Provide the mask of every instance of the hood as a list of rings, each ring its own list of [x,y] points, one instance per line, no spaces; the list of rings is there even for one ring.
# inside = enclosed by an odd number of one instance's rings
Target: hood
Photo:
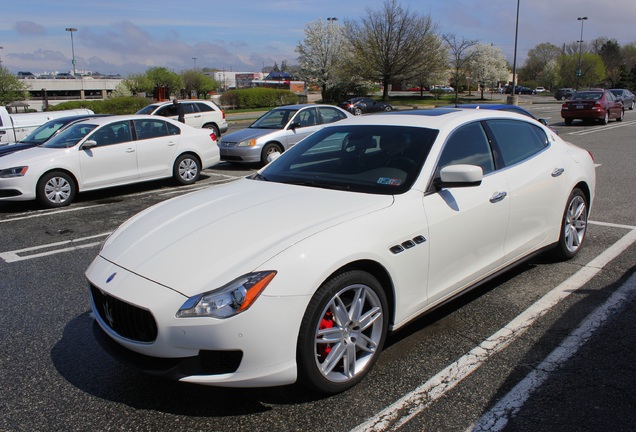
[[[1,153],[7,147],[16,147],[20,145],[18,143],[14,146],[6,146],[0,147],[0,168],[6,168],[23,165],[29,165],[41,160],[51,160],[56,156],[67,153],[68,149],[63,149],[36,147],[17,149],[13,152],[6,154]]]
[[[18,143],[14,144],[4,145],[0,146],[0,157],[3,156],[22,150],[34,147],[36,146],[36,144]]]
[[[256,139],[262,136],[283,130],[281,129],[274,129],[252,128],[248,128],[241,130],[224,135],[221,139],[221,143],[228,142],[238,143],[239,142],[250,139]]]
[[[320,231],[371,212],[390,206],[393,202],[393,196],[354,193],[244,179],[227,184],[216,186],[167,201],[150,208],[129,220],[108,238],[100,253],[102,257],[132,272],[175,290],[189,297],[217,288],[244,274],[251,272],[285,249]]]

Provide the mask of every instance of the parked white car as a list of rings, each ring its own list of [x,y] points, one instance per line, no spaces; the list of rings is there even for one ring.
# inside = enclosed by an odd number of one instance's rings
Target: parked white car
[[[312,133],[332,123],[351,117],[352,114],[340,108],[330,105],[304,104],[277,107],[264,114],[247,128],[226,135],[219,142],[221,160],[236,163],[259,163],[263,165],[267,163],[269,156],[273,153],[282,153]]]
[[[207,100],[182,100],[177,102],[183,106],[185,124],[197,128],[203,128],[212,129],[218,138],[229,129],[224,110],[211,101]],[[146,106],[135,114],[156,115],[178,120],[178,116],[177,109],[172,102],[159,102]]]
[[[220,158],[217,144],[212,131],[194,128],[172,120],[145,116],[134,115],[100,117],[81,121],[68,127],[42,145],[15,152],[0,158],[0,200],[9,201],[37,200],[45,207],[67,206],[78,192],[169,177],[173,177],[180,184],[191,184],[199,178],[201,170],[218,163]]]
[[[571,144],[531,118],[519,114],[489,110],[432,109],[350,118],[318,130],[252,176],[166,201],[137,215],[113,232],[86,272],[98,339],[112,355],[143,370],[198,384],[239,387],[285,385],[298,381],[321,392],[336,393],[352,387],[366,375],[378,359],[388,332],[401,328],[425,312],[452,299],[540,251],[549,251],[557,260],[575,257],[585,238],[588,214],[595,194],[595,167],[590,153]]]

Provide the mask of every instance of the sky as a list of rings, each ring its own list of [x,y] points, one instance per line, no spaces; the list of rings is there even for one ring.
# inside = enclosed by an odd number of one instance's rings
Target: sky
[[[192,0],[180,1],[154,0],[150,2],[127,0],[78,1],[74,0],[22,0],[2,2],[0,16],[0,63],[11,72],[30,71],[36,74],[73,71],[72,59],[74,50],[77,71],[89,71],[126,76],[131,73],[143,73],[150,67],[165,67],[177,73],[188,69],[208,67],[231,71],[256,72],[267,66],[297,63],[296,46],[303,41],[307,24],[318,19],[337,18],[337,25],[343,25],[345,21],[359,21],[368,11],[381,9],[384,0]],[[440,34],[453,33],[460,37],[494,45],[500,49],[512,65],[514,59],[516,14],[519,3],[519,22],[517,41],[517,66],[523,65],[529,50],[541,43],[549,42],[559,46],[579,40],[583,29],[583,40],[588,42],[599,37],[614,39],[621,45],[636,43],[636,0],[397,0],[403,8],[430,17]],[[67,32],[65,28],[77,28],[76,32]],[[576,19],[588,16],[585,22]]]

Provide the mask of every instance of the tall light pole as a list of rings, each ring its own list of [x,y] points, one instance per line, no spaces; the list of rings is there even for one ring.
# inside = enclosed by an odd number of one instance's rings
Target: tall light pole
[[[327,20],[328,21],[332,24],[334,24],[335,21],[338,21],[338,18],[336,17],[328,17]]]
[[[582,74],[581,67],[581,55],[582,51],[583,35],[583,22],[589,18],[585,16],[586,17],[578,17],[577,20],[581,21],[581,27],[580,40],[578,41],[579,45],[578,66],[577,70],[576,71],[576,89],[578,92],[579,86],[579,81]]]
[[[2,67],[2,63],[1,56],[0,57],[0,69]],[[0,50],[3,49],[3,46],[0,46]]]
[[[516,85],[516,71],[517,49],[518,28],[519,24],[519,12],[520,0],[517,0],[516,19],[515,34],[514,45],[513,68],[513,74],[511,95],[508,99],[508,104],[514,105],[518,105],[518,96],[515,95]]]
[[[196,63],[197,57],[194,57],[192,58],[194,63],[194,67],[192,68],[196,69]]]
[[[69,32],[70,32],[71,36],[72,52],[73,75],[74,76],[76,76],[76,62],[74,53],[74,49],[73,32],[75,32],[78,30],[75,28],[72,27],[64,29]]]

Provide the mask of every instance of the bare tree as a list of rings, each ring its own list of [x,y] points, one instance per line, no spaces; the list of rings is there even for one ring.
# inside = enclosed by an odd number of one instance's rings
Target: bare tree
[[[350,43],[352,51],[352,64],[359,75],[368,80],[381,82],[383,86],[383,101],[388,99],[389,86],[393,80],[404,79],[415,76],[418,70],[424,68],[428,59],[426,54],[430,47],[434,47],[436,42],[436,26],[431,20],[430,16],[424,16],[410,11],[401,7],[396,0],[386,0],[380,10],[374,10],[367,8],[366,15],[360,22],[350,21],[345,22],[345,33]]]
[[[455,90],[455,102],[457,105],[458,101],[459,81],[465,77],[475,51],[470,49],[477,44],[479,40],[468,40],[463,37],[460,40],[455,34],[447,33],[442,36],[449,49],[450,63]]]
[[[308,81],[316,85],[320,86],[323,100],[327,100],[327,88],[334,85],[339,62],[341,62],[343,57],[343,52],[344,40],[341,28],[334,19],[330,19],[327,23],[319,19],[308,24],[305,29],[305,40],[297,45],[296,50],[299,54],[298,62],[301,76]]]

